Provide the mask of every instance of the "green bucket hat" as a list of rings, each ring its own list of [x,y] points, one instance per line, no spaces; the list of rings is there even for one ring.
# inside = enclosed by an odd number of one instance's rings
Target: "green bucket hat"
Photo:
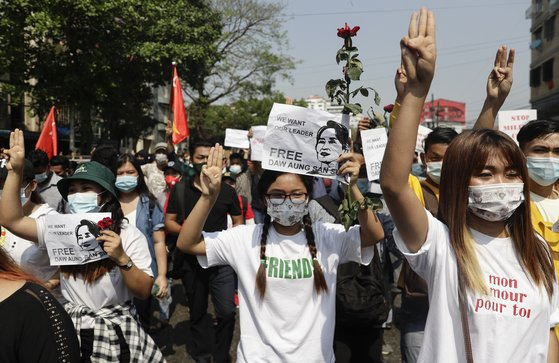
[[[62,179],[57,184],[57,188],[64,199],[67,200],[69,184],[73,180],[84,180],[91,181],[96,183],[109,192],[116,198],[118,199],[114,186],[116,177],[111,171],[112,170],[97,162],[94,161],[88,162],[79,165],[72,176]]]

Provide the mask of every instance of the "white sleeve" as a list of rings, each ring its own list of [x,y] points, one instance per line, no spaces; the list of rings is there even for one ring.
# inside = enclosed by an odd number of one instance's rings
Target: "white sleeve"
[[[550,312],[550,326],[551,328],[556,327],[559,323],[559,293],[558,289],[559,287],[557,283],[557,277],[554,285],[554,289],[551,301]]]
[[[404,242],[397,228],[395,228],[393,234],[395,242],[398,248],[403,254],[413,270],[420,276],[427,281],[431,281],[430,276],[435,272],[437,263],[442,264],[444,259],[448,258],[450,242],[448,228],[441,222],[433,216],[426,210],[423,211],[427,214],[428,224],[428,230],[426,239],[420,250],[415,253],[410,252]]]
[[[44,237],[46,233],[46,231],[45,216],[42,216],[38,218],[37,217],[36,222],[37,234],[38,246],[42,248],[46,248]]]
[[[132,260],[135,266],[153,278],[153,273],[151,269],[152,258],[148,247],[148,243],[146,238],[139,229],[129,224],[123,223],[121,230],[122,245],[125,252]]]
[[[246,253],[251,248],[246,248],[248,244],[252,245],[254,236],[260,236],[261,224],[257,225],[240,225],[223,231],[215,232],[203,232],[206,254],[205,256],[196,256],[201,267],[206,268],[219,265],[230,265],[236,271],[239,263],[243,263],[245,259]]]
[[[360,227],[359,225],[352,226],[346,233],[344,226],[339,224],[317,222],[312,226],[316,234],[316,243],[326,243],[331,245],[332,250],[337,252],[339,255],[339,262],[340,264],[351,261],[366,265],[370,263],[372,259],[375,247],[373,246],[361,248]]]

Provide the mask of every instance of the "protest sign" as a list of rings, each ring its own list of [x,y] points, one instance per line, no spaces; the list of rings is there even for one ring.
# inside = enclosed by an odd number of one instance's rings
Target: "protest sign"
[[[509,135],[516,143],[516,137],[521,127],[530,121],[537,119],[537,110],[528,109],[524,110],[499,111],[497,116],[498,130],[503,132]]]
[[[419,125],[418,130],[415,150],[418,151],[422,152],[424,151],[423,146],[423,141],[432,130],[429,128]]]
[[[338,167],[337,159],[343,153],[349,151],[349,133],[347,128],[340,124],[341,116],[336,116],[326,112],[295,106],[275,103],[269,115],[267,128],[264,142],[262,167],[266,169],[332,178],[336,178]]]
[[[81,265],[107,258],[109,257],[104,251],[96,239],[100,234],[99,221],[111,217],[111,213],[79,213],[77,214],[53,214],[45,216],[45,232],[44,239],[51,265]]]
[[[263,149],[263,145],[266,131],[267,127],[265,126],[252,126],[252,138],[250,139],[251,151],[251,160],[258,161],[262,161]]]
[[[248,130],[240,130],[236,129],[226,128],[224,146],[235,148],[246,149],[250,148],[249,147]]]
[[[361,131],[361,135],[363,151],[367,173],[368,180],[371,181],[379,179],[381,166],[388,139],[387,136],[386,129],[384,127]]]

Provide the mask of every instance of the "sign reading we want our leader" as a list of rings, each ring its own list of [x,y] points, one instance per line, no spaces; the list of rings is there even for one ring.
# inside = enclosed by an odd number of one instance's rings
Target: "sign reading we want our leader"
[[[262,167],[266,169],[332,178],[336,178],[338,169],[337,159],[343,153],[349,151],[349,130],[341,124],[341,115],[335,115],[322,111],[295,106],[275,103],[269,115],[265,138],[264,138]]]

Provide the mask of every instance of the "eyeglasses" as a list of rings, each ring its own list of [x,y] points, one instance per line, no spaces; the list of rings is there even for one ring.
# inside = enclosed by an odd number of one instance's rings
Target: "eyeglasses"
[[[271,204],[278,205],[280,205],[284,203],[286,198],[289,198],[292,203],[295,204],[300,204],[305,203],[305,202],[307,198],[307,193],[293,193],[289,194],[277,193],[271,193],[266,195],[267,199],[269,200]]]

